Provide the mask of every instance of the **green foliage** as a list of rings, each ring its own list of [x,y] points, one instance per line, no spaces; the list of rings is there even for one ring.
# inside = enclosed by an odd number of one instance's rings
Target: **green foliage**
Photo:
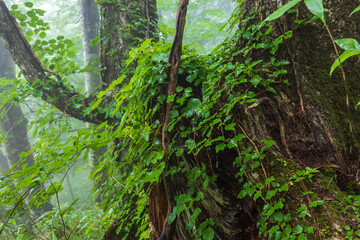
[[[311,13],[315,16],[321,19],[326,26],[326,23],[324,15],[324,9],[322,0],[304,0],[304,2]],[[303,0],[292,0],[283,6],[278,9],[273,13],[266,18],[265,21],[271,21],[276,19],[282,16],[289,10]]]
[[[121,118],[118,126],[114,131],[116,138],[122,139],[122,144],[126,150],[122,156],[122,161],[127,167],[121,178],[113,182],[110,178],[106,184],[108,189],[120,182],[125,187],[114,194],[116,199],[122,200],[121,205],[131,207],[131,212],[110,207],[108,211],[120,218],[119,232],[127,231],[136,219],[141,219],[141,226],[146,226],[146,218],[142,215],[146,208],[145,203],[150,189],[146,187],[161,180],[165,165],[160,136],[162,119],[159,115],[159,111],[165,102],[173,101],[175,104],[172,110],[170,123],[168,129],[174,133],[170,145],[171,158],[176,156],[180,164],[163,173],[179,176],[183,173],[187,183],[187,192],[176,197],[176,205],[169,219],[170,223],[182,214],[189,214],[190,220],[187,225],[187,229],[194,235],[194,239],[212,239],[214,235],[213,220],[209,219],[199,222],[198,218],[201,214],[201,210],[197,206],[198,202],[203,200],[204,193],[217,176],[208,173],[213,166],[204,163],[200,165],[188,166],[187,157],[195,158],[209,148],[213,148],[217,153],[234,148],[239,149],[239,143],[246,138],[244,134],[236,134],[239,130],[232,116],[235,106],[256,102],[254,90],[263,89],[274,93],[275,78],[279,78],[288,71],[283,67],[290,63],[285,60],[278,60],[273,56],[283,40],[282,38],[273,40],[267,36],[272,27],[262,24],[258,26],[252,25],[244,28],[240,29],[233,38],[223,43],[213,50],[211,56],[201,57],[190,47],[184,47],[181,65],[179,72],[180,76],[179,83],[174,96],[164,97],[161,90],[165,80],[169,54],[171,45],[167,43],[153,43],[147,40],[130,52],[130,57],[126,64],[130,65],[133,61],[137,61],[137,68],[129,83],[122,86],[121,90],[115,93],[116,104],[112,114],[120,113]],[[266,157],[265,152],[274,142],[264,140],[264,145],[260,153],[254,153],[250,159],[247,154],[251,149],[245,150],[245,161],[252,159],[251,169],[255,169],[261,165],[260,160]],[[269,52],[268,59],[254,59],[247,56],[250,51]],[[98,95],[99,100],[92,108],[98,107],[103,96],[115,87],[111,85],[108,89]],[[267,198],[271,199],[276,192],[286,190],[288,185],[283,185],[268,194]],[[240,49],[235,48],[238,37],[243,38],[246,43],[244,47]],[[194,130],[202,135],[201,139],[194,137]],[[142,235],[137,235],[140,239],[145,238],[148,232],[144,231]],[[130,200],[137,199],[135,206],[129,201],[124,202],[126,198]],[[234,62],[234,58],[244,58],[243,64],[238,61]],[[109,205],[119,205],[113,198]],[[201,87],[201,97],[195,89]],[[244,23],[249,22],[250,18],[243,18]],[[217,134],[220,129],[227,134]],[[263,78],[264,74],[273,78]],[[223,86],[215,89],[214,86]],[[120,77],[118,83],[122,83]]]
[[[354,56],[360,56],[360,46],[358,42],[354,39],[340,39],[335,41],[339,46],[341,48],[344,50],[345,50],[345,52],[341,54],[331,67],[330,76],[336,68],[348,58]]]
[[[239,114],[248,114],[246,107],[259,105],[258,93],[276,94],[276,85],[287,83],[285,76],[289,62],[275,55],[285,41],[293,36],[291,31],[275,38],[271,36],[272,27],[269,21],[279,18],[302,0],[292,0],[268,17],[262,24],[248,24],[258,17],[259,12],[253,12],[246,16],[235,10],[227,26],[231,29],[240,21],[240,27],[233,36],[220,44],[207,56],[201,55],[191,46],[184,46],[179,75],[179,82],[174,96],[165,96],[163,90],[166,86],[168,63],[171,44],[146,40],[131,50],[122,75],[99,93],[89,109],[100,109],[117,122],[111,126],[106,122],[98,126],[91,125],[86,128],[79,123],[69,122],[65,116],[56,117],[59,113],[45,104],[38,109],[36,119],[32,121],[32,135],[37,138],[30,151],[21,155],[24,162],[27,155],[34,153],[37,158],[33,166],[24,166],[15,171],[16,166],[0,180],[0,205],[5,208],[1,230],[5,229],[7,236],[25,239],[40,235],[53,238],[96,239],[100,238],[113,221],[117,220],[117,233],[121,233],[124,240],[135,229],[137,239],[148,239],[150,235],[148,201],[151,190],[166,177],[182,177],[186,183],[183,193],[175,197],[176,204],[169,218],[169,224],[183,216],[189,216],[186,228],[195,239],[213,239],[215,235],[214,218],[203,218],[200,206],[206,192],[217,179],[212,161],[196,162],[204,153],[219,154],[232,151],[238,155],[232,163],[237,170],[236,177],[241,185],[237,195],[239,199],[249,199],[262,206],[258,220],[259,235],[267,239],[311,239],[315,234],[311,213],[327,204],[314,194],[308,192],[304,184],[310,182],[320,173],[317,169],[295,167],[287,168],[290,161],[285,159],[274,159],[270,150],[274,147],[275,141],[265,139],[254,144],[239,124]],[[47,38],[48,25],[39,18],[43,13],[27,2],[25,6],[31,9],[25,14],[14,5],[12,9],[27,37],[34,45],[34,49],[46,66],[64,75],[84,71],[73,60],[79,50],[74,42],[62,36]],[[84,205],[84,211],[76,210],[77,200],[70,203],[61,204],[59,195],[62,190],[65,177],[80,158],[85,160],[91,149],[97,149],[103,146],[110,146],[90,177],[101,185],[100,189],[94,189],[94,195],[100,194],[102,199],[99,209]],[[169,160],[164,158],[161,136],[164,103],[174,102],[168,129],[172,135]],[[29,233],[24,215],[30,214],[30,210],[38,207],[47,201],[52,201],[54,208],[33,222],[37,229]],[[21,86],[23,81],[15,79],[15,86],[19,91],[9,97],[20,101],[28,95],[41,96],[32,86]],[[199,14],[205,21],[194,25],[196,29],[187,33],[193,37],[201,26],[208,26],[212,24],[207,17],[223,18],[222,11],[209,9]],[[325,23],[322,1],[314,0],[304,0],[308,9]],[[348,196],[344,211],[358,212],[360,204],[359,196]],[[346,51],[357,49],[359,45],[354,39],[342,39],[335,42]],[[289,202],[285,195],[300,191],[304,194],[295,202]],[[286,169],[283,174],[268,173],[265,169],[265,164],[271,164],[272,168]],[[349,240],[360,233],[346,225]],[[103,103],[104,97],[111,94],[116,98],[114,103]],[[174,158],[177,163],[168,170],[165,165]],[[344,56],[332,70],[348,57]],[[127,75],[132,76],[129,82],[125,82]],[[131,69],[132,63],[136,63],[136,70]],[[165,9],[167,2],[159,1]],[[201,38],[208,39],[210,35],[204,34]],[[239,112],[240,106],[247,111]],[[23,200],[30,196],[29,203]],[[198,1],[194,7],[205,1]],[[164,24],[163,29],[170,30]]]

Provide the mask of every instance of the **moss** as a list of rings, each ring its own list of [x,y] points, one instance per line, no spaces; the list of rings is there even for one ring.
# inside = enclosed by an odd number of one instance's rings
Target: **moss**
[[[348,201],[348,195],[340,190],[333,179],[334,177],[334,169],[328,168],[316,173],[312,177],[308,174],[305,178],[301,179],[299,172],[297,177],[293,178],[297,172],[303,170],[299,164],[289,159],[273,159],[270,163],[271,166],[269,175],[275,178],[275,182],[282,184],[289,183],[289,191],[278,196],[280,198],[285,197],[283,214],[290,213],[292,217],[291,224],[293,226],[299,225],[306,229],[306,227],[314,227],[315,231],[305,235],[310,239],[336,239],[343,238],[346,234],[344,229],[347,224],[342,218],[340,211],[344,211],[345,205]],[[305,204],[307,207],[308,214],[302,218],[298,210],[301,204]],[[312,208],[309,207],[309,199],[311,202],[323,200],[323,204]],[[351,214],[347,213],[346,216],[351,218],[356,219],[356,214]],[[277,199],[270,199],[274,202]]]

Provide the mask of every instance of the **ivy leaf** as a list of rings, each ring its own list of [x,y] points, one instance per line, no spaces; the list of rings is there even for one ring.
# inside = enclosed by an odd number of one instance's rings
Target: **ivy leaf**
[[[229,145],[227,145],[229,149],[233,148],[237,146],[237,142],[236,142],[232,139],[231,139],[228,144]]]
[[[196,144],[194,140],[193,139],[189,139],[185,142],[185,146],[191,151],[196,147]]]
[[[254,86],[256,89],[257,85],[261,82],[261,77],[259,75],[255,75],[250,81]]]
[[[284,221],[288,222],[291,221],[292,218],[290,213],[286,214],[284,217]]]
[[[280,192],[287,191],[288,191],[289,187],[288,189],[288,184],[286,183],[284,184],[283,184],[279,190]]]
[[[314,13],[314,15],[322,20],[324,24],[326,24],[324,14],[324,9],[322,0],[304,0],[305,3],[308,8],[313,15]]]
[[[303,232],[303,227],[299,225],[298,225],[293,229],[294,233],[299,234]]]
[[[190,110],[197,110],[201,108],[201,103],[200,99],[196,98],[191,98],[189,101],[188,106]]]
[[[275,196],[276,192],[276,190],[269,190],[266,195],[266,199],[268,200]]]
[[[231,139],[237,142],[242,140],[246,137],[244,136],[246,135],[240,134]]]
[[[262,195],[262,191],[258,191],[258,193],[257,191],[253,198],[254,202],[255,201]]]
[[[45,32],[41,32],[39,35],[40,38],[45,38],[46,37],[46,33]]]
[[[275,212],[277,213],[274,213],[273,217],[275,221],[282,222],[284,220],[284,216],[283,213],[279,212]]]
[[[248,195],[248,191],[247,190],[243,190],[238,194],[238,198],[242,199],[243,198],[247,196]]]
[[[183,194],[179,196],[176,200],[177,203],[182,203],[191,201],[191,197],[187,194]]]
[[[216,146],[216,153],[222,150],[226,147],[226,144],[224,143],[222,143]]]
[[[273,234],[279,229],[279,225],[276,225],[274,226],[270,229],[269,234]]]
[[[236,124],[237,123],[231,123],[233,124],[229,124],[225,126],[225,130],[234,130],[234,128]]]
[[[271,21],[276,19],[280,17],[286,12],[297,4],[303,0],[293,0],[289,2],[281,7],[273,13],[267,17],[264,21]]]
[[[176,153],[176,156],[179,157],[183,155],[184,149],[180,148],[182,149],[178,149]]]
[[[202,234],[204,240],[212,240],[214,237],[214,229],[212,228],[208,228],[204,231],[203,236]]]
[[[25,4],[24,5],[29,8],[32,8],[33,7],[33,3],[29,2],[25,2]]]

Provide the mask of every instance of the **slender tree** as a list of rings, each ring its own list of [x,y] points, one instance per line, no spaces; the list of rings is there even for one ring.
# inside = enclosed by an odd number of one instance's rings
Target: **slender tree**
[[[82,38],[83,52],[84,66],[93,66],[90,71],[84,73],[85,89],[87,97],[91,96],[97,88],[101,86],[100,78],[99,59],[99,44],[91,44],[91,41],[99,37],[99,29],[100,25],[99,16],[99,11],[98,7],[93,0],[78,0],[79,7],[79,11],[82,22]],[[90,167],[90,171],[93,172],[93,170],[98,164],[101,158],[108,148],[104,146],[96,150],[90,150],[89,155]],[[101,179],[97,185],[95,182],[95,188],[101,187]],[[95,199],[96,202],[100,203],[100,196],[98,195]],[[103,175],[104,171],[100,173]]]
[[[19,105],[16,105],[8,101],[3,108],[7,112],[1,120],[0,129],[6,133],[6,140],[3,144],[10,167],[16,166],[15,169],[21,169],[24,163],[30,168],[34,163],[34,155],[31,153],[27,155],[25,160],[23,161],[21,157],[21,153],[30,151],[31,146],[28,138],[27,131],[27,120],[24,116],[22,111]],[[0,68],[0,77],[11,79],[15,79],[15,66],[6,48],[5,48],[1,42],[0,47],[0,60],[2,64]],[[34,209],[36,213],[36,215],[40,215],[52,209],[51,203],[47,202],[41,205],[38,209]],[[35,192],[41,190],[41,186],[38,186]]]

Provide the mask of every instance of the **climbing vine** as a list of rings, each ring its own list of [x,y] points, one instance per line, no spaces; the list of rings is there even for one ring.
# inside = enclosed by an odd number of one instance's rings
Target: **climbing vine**
[[[175,205],[167,223],[173,224],[177,218],[186,216],[186,228],[194,239],[213,239],[216,233],[214,228],[216,219],[202,215],[203,210],[200,206],[208,191],[218,179],[217,170],[224,162],[218,157],[225,152],[234,154],[231,164],[237,169],[233,176],[239,184],[236,194],[239,199],[248,200],[259,206],[256,224],[258,235],[268,239],[313,239],[326,237],[330,229],[320,225],[317,214],[327,203],[312,192],[306,188],[315,178],[319,178],[319,169],[303,168],[292,161],[280,115],[269,96],[276,96],[277,86],[289,85],[288,76],[290,62],[284,54],[281,58],[276,54],[292,36],[292,30],[278,36],[274,35],[274,25],[271,21],[279,18],[301,1],[293,0],[286,4],[262,22],[254,25],[255,20],[261,19],[261,9],[247,13],[239,7],[235,10],[228,24],[230,30],[238,23],[239,28],[232,37],[220,44],[208,56],[200,55],[192,46],[184,46],[179,71],[179,80],[174,94],[167,96],[164,91],[168,84],[169,56],[172,44],[147,39],[131,50],[121,75],[100,92],[87,111],[98,109],[113,121],[105,122],[98,126],[91,126],[69,134],[70,124],[63,120],[53,121],[53,115],[43,116],[40,110],[34,134],[40,139],[28,153],[23,153],[23,159],[28,154],[35,153],[37,157],[35,165],[7,174],[1,181],[1,204],[10,206],[5,214],[0,233],[10,224],[17,225],[12,220],[16,214],[29,211],[52,197],[57,197],[64,179],[53,181],[53,176],[69,171],[78,158],[86,158],[89,151],[109,144],[109,150],[94,170],[92,177],[101,184],[102,206],[103,211],[88,211],[86,217],[91,216],[89,224],[78,229],[77,234],[98,233],[95,225],[107,230],[116,219],[116,230],[125,239],[131,234],[140,239],[147,239],[154,234],[158,234],[154,226],[149,225],[149,197],[152,190],[168,176],[185,180],[185,191],[175,197]],[[73,62],[66,61],[77,53],[72,42],[62,37],[48,40],[35,40],[35,50],[48,68],[65,75],[82,70]],[[67,205],[59,204],[53,212],[44,215],[33,234],[52,234],[54,240],[63,233],[67,239],[74,233],[67,227],[78,220],[72,213],[75,202]],[[246,116],[253,122],[259,121],[253,111],[266,103],[274,117],[280,134],[279,139],[254,139],[243,125],[242,117]],[[29,41],[34,34],[45,39],[47,26],[38,19],[43,13],[35,9],[30,11],[27,18],[13,6],[13,14],[19,19],[21,27],[30,26],[26,36]],[[172,135],[167,160],[162,144],[163,112],[165,104],[173,102],[168,129]],[[355,218],[359,218],[360,199],[358,195],[348,195],[337,202],[337,209],[350,212]],[[357,41],[350,39],[342,39],[335,42],[349,54],[341,56],[332,67],[331,72],[348,57],[359,54]],[[304,0],[305,4],[314,15],[325,23],[324,9],[312,1]],[[23,205],[23,200],[35,186],[44,186],[44,190],[33,195],[28,205]],[[355,239],[360,235],[358,228],[346,225],[347,239]],[[18,87],[20,92],[39,97],[39,91],[31,91],[33,86]],[[288,156],[276,157],[274,153],[283,146]],[[290,200],[287,195],[302,192],[300,199]],[[107,95],[114,96],[115,101],[110,104],[103,104]],[[326,184],[326,188],[333,188],[332,178]],[[27,234],[26,229],[18,235],[20,240]],[[136,70],[129,69],[136,62]],[[25,97],[17,94],[13,99]],[[67,141],[61,140],[66,133]],[[60,235],[59,228],[65,228]],[[124,81],[131,75],[129,82]],[[29,9],[33,5],[25,4]],[[283,145],[276,144],[276,140]]]

